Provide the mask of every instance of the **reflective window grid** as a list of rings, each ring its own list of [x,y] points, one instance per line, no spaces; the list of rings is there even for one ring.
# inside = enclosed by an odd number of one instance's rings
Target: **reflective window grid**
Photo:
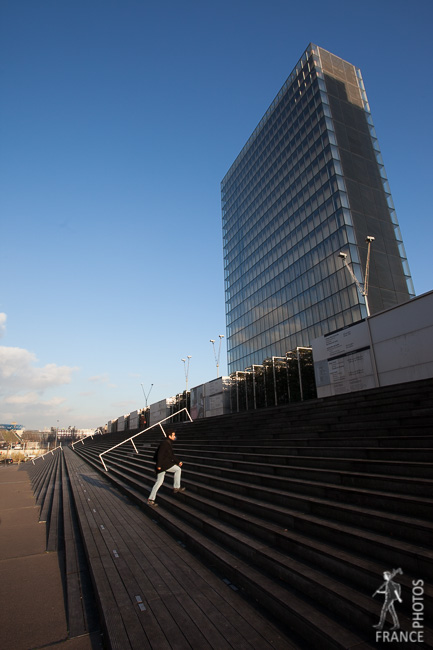
[[[338,254],[343,251],[359,284],[363,286],[367,252],[366,236],[372,236],[368,301],[371,314],[406,301],[415,295],[409,269],[360,71],[352,65],[311,43],[221,183],[222,201],[228,363],[228,372],[241,371],[272,356],[282,356],[299,346],[309,346],[314,338],[358,321],[367,316],[365,299]]]

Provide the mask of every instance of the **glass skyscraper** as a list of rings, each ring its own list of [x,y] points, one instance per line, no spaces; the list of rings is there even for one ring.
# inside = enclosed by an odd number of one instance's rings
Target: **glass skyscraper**
[[[414,289],[361,75],[359,69],[311,43],[222,181],[222,200],[228,366],[229,373],[257,364],[272,356],[282,356],[299,346],[308,346],[314,338],[358,321],[367,315],[365,298],[362,294],[367,254],[366,237],[374,237],[371,249],[368,301],[371,314],[408,300],[414,296]],[[339,256],[342,251],[358,285]]]

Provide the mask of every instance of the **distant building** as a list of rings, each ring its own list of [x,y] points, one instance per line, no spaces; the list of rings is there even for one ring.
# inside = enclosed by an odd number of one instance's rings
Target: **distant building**
[[[368,300],[371,314],[409,300],[415,293],[361,75],[359,69],[311,43],[222,181],[222,200],[228,364],[229,374],[275,356],[282,356],[299,346],[308,346],[318,336],[356,322],[367,315],[365,298],[362,294],[367,254],[366,236],[374,237],[371,254]],[[337,255],[343,251],[356,281]]]
[[[78,429],[74,427],[70,427],[66,428],[57,428],[59,429],[53,428],[51,430],[51,434],[57,435],[58,440],[67,439],[73,439],[85,437],[95,433],[95,429]]]

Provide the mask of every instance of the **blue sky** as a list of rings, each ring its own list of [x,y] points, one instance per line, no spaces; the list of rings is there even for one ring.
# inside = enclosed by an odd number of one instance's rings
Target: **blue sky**
[[[431,199],[433,90],[431,79],[433,3],[429,0],[366,0],[361,4],[337,0],[303,3],[279,0],[179,1],[108,0],[3,0],[0,6],[1,142],[0,210],[2,253],[2,278],[0,294],[0,422],[20,422],[30,429],[57,426],[94,427],[144,406],[142,383],[150,403],[183,391],[185,383],[183,358],[190,354],[189,387],[217,377],[211,340],[225,333],[220,193],[220,182],[310,41],[316,43],[361,68],[417,294],[433,289],[431,254],[433,235]],[[226,372],[224,344],[219,374]]]

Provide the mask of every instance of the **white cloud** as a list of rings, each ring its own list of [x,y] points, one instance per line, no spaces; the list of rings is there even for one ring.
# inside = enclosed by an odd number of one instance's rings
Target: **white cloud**
[[[60,413],[66,418],[69,411],[64,398],[57,396],[45,396],[45,392],[70,383],[76,367],[61,366],[51,363],[41,367],[37,367],[37,358],[35,354],[21,348],[0,346],[0,411],[3,421],[22,421],[32,426],[31,422],[37,419],[50,419],[54,416],[58,418]]]
[[[0,313],[0,338],[5,335],[6,329],[6,325],[7,315],[4,313]]]
[[[65,366],[58,366],[55,364],[48,364],[42,367],[37,367],[34,365],[37,360],[36,355],[22,348],[0,346],[0,395],[12,394],[26,390],[32,390],[40,392],[52,387],[70,383],[72,374],[77,368]]]
[[[115,384],[110,383],[110,379],[108,373],[103,373],[103,374],[90,377],[89,376],[89,381],[95,383],[104,384],[108,386],[110,388],[116,388]]]
[[[42,406],[58,406],[66,401],[65,398],[58,397],[54,397],[50,399],[46,400],[42,400],[40,394],[34,392],[30,392],[22,395],[14,395],[4,398],[4,404],[25,406],[26,407],[35,405]]]
[[[107,373],[104,373],[104,374],[92,376],[93,377],[89,377],[89,381],[97,383],[106,383],[109,381],[109,377]]]

